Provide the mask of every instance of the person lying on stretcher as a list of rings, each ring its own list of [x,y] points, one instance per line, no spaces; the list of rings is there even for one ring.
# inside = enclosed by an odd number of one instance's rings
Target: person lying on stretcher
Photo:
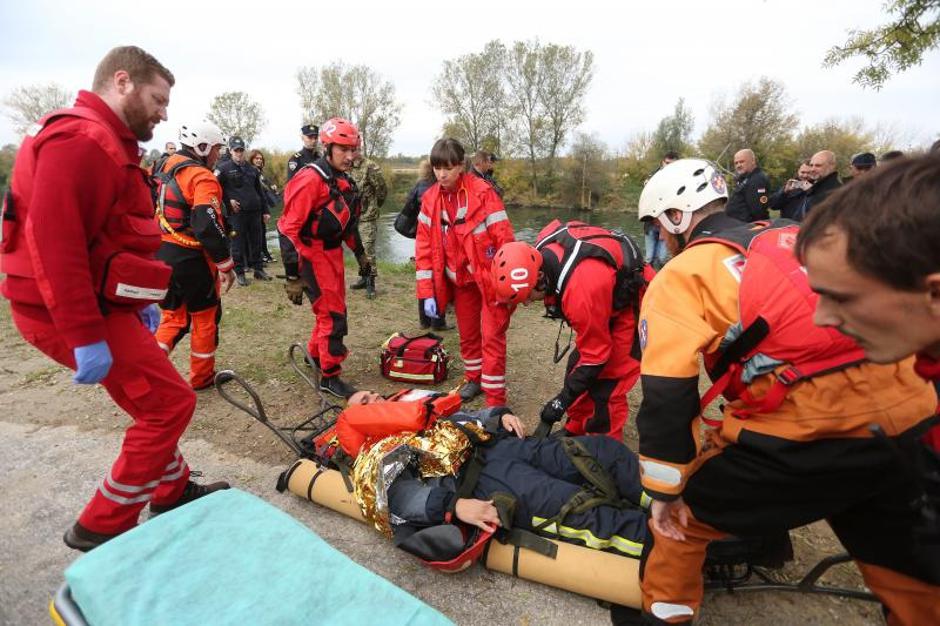
[[[355,494],[364,516],[399,547],[446,571],[456,571],[470,565],[499,527],[503,538],[528,546],[539,542],[532,533],[639,559],[647,533],[645,505],[649,502],[640,485],[637,456],[625,446],[604,435],[538,439],[526,436],[523,423],[505,407],[489,407],[475,411],[460,411],[459,396],[412,390],[387,399],[374,392],[360,391],[353,395],[337,422],[337,432],[345,452],[356,459],[351,469]]]

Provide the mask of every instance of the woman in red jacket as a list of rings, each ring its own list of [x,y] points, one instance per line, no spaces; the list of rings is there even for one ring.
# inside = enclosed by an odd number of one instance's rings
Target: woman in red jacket
[[[483,391],[488,406],[506,405],[505,367],[506,337],[510,311],[497,305],[489,267],[496,252],[503,244],[514,240],[513,229],[500,198],[490,183],[465,172],[464,149],[455,139],[442,139],[435,142],[429,158],[437,181],[423,196],[416,237],[416,267],[417,295],[427,316],[435,320],[444,312],[449,302],[454,304],[466,379],[460,391],[462,399],[467,402]]]

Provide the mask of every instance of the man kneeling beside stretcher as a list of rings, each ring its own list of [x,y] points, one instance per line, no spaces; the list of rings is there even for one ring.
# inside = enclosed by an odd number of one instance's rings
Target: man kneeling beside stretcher
[[[474,561],[497,528],[514,529],[515,540],[532,543],[531,533],[638,558],[646,537],[646,497],[640,485],[637,456],[622,444],[602,435],[544,439],[526,438],[522,421],[505,407],[489,407],[476,411],[459,411],[459,397],[415,390],[396,395],[391,401],[374,392],[360,391],[349,398],[349,407],[340,415],[336,429],[345,452],[356,458],[351,472],[356,496],[364,517],[401,548],[446,571],[459,571]],[[388,423],[411,424],[407,429],[392,429]]]

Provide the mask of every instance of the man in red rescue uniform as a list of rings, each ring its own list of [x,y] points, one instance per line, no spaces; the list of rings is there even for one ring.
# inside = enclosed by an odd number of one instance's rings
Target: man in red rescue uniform
[[[514,233],[501,199],[490,183],[465,171],[464,150],[458,140],[440,139],[431,147],[430,160],[437,182],[425,192],[419,214],[415,247],[417,295],[428,318],[437,319],[444,313],[449,302],[453,301],[455,310],[466,379],[460,390],[461,397],[465,403],[483,392],[488,406],[506,406],[506,336],[510,315],[508,308],[498,305],[492,283],[491,264],[497,250],[504,244],[514,240]]]
[[[319,138],[326,155],[300,169],[292,176],[284,190],[285,210],[278,222],[278,231],[288,239],[300,256],[299,278],[312,304],[315,322],[307,348],[310,356],[321,373],[320,389],[341,398],[349,398],[357,389],[341,379],[341,365],[348,353],[343,341],[347,331],[347,318],[342,243],[346,244],[354,253],[361,266],[369,270],[364,257],[364,249],[358,233],[359,197],[354,183],[347,173],[352,167],[360,146],[360,135],[355,125],[341,118],[332,118],[321,126]]]
[[[220,292],[228,292],[234,281],[234,266],[221,212],[222,187],[211,171],[225,142],[221,130],[210,122],[181,126],[179,134],[182,149],[157,163],[154,169],[158,180],[157,218],[162,231],[162,244],[156,255],[173,268],[168,294],[161,304],[162,316],[156,335],[159,346],[169,354],[187,333],[191,333],[190,383],[195,391],[212,387],[215,373],[215,354],[218,344],[221,309]]]
[[[597,257],[571,258],[564,284],[559,286],[566,250],[558,243],[553,241],[537,248],[523,242],[513,242],[501,247],[494,260],[493,271],[498,299],[512,305],[544,299],[548,316],[564,318],[576,334],[576,347],[569,359],[562,390],[542,408],[537,435],[549,429],[567,413],[566,431],[568,435],[605,434],[622,443],[624,425],[628,416],[627,394],[640,376],[639,347],[636,341],[636,316],[642,291],[642,283],[652,278],[654,270],[643,263],[639,250],[631,241],[627,247],[630,256],[624,261],[637,269],[636,282],[629,301],[614,309],[617,271],[613,265]],[[602,236],[604,229],[571,223],[564,225],[555,220],[539,233],[539,243],[563,227],[573,232],[586,231],[594,237]],[[610,239],[618,247],[618,240]]]
[[[157,514],[229,485],[225,482],[199,486],[189,480],[189,469],[176,445],[194,413],[196,397],[153,338],[159,313],[155,303],[164,297],[171,269],[153,257],[160,244],[160,231],[153,218],[153,205],[137,142],[151,139],[155,125],[165,119],[173,75],[154,58],[136,46],[111,49],[97,67],[91,92],[81,90],[73,108],[54,112],[41,121],[41,129],[25,139],[19,151],[10,191],[5,199],[0,269],[6,276],[1,293],[10,300],[13,321],[24,338],[54,360],[76,371],[73,380],[79,384],[101,383],[118,406],[132,417],[118,458],[75,524],[64,535],[66,545],[85,552],[135,526],[140,512],[147,503]]]
[[[885,364],[868,361],[855,341],[813,323],[814,297],[794,251],[798,225],[787,220],[771,224],[746,224],[724,214],[727,191],[723,176],[710,161],[684,158],[662,168],[646,184],[638,202],[640,219],[658,219],[673,257],[648,285],[640,313],[642,403],[637,417],[642,485],[651,498],[651,542],[645,547],[641,565],[643,623],[692,624],[703,598],[702,568],[708,542],[728,536],[766,536],[824,519],[860,569],[866,584],[885,606],[889,624],[940,624],[940,542],[918,544],[917,538],[926,518],[911,504],[923,501],[925,488],[913,480],[897,450],[916,442],[933,420],[936,391],[915,374],[912,359]],[[699,385],[702,358],[726,399],[719,419],[703,417]],[[638,623],[639,615],[626,607],[612,607],[614,624]]]

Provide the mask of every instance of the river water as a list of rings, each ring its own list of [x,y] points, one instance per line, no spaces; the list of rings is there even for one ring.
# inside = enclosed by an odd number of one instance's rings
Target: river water
[[[515,229],[516,239],[533,242],[538,232],[550,221],[556,218],[564,221],[577,220],[612,229],[616,229],[631,235],[642,251],[643,247],[642,225],[633,212],[591,212],[572,210],[552,209],[511,208],[507,211]],[[389,212],[380,215],[376,255],[379,260],[397,263],[406,262],[414,255],[414,241],[403,237],[394,230],[393,224],[397,213]],[[278,250],[277,234],[273,227],[276,220],[272,219],[267,234],[270,250]]]
[[[634,213],[610,212],[590,212],[571,210],[511,208],[507,211],[515,229],[516,239],[533,242],[538,232],[552,219],[556,218],[563,221],[578,220],[612,229],[618,229],[632,236],[642,250],[643,244],[642,226]],[[408,261],[414,254],[414,241],[403,237],[394,230],[393,225],[396,214],[391,212],[381,215],[379,221],[379,230],[376,253],[378,258],[385,261],[400,262]]]

